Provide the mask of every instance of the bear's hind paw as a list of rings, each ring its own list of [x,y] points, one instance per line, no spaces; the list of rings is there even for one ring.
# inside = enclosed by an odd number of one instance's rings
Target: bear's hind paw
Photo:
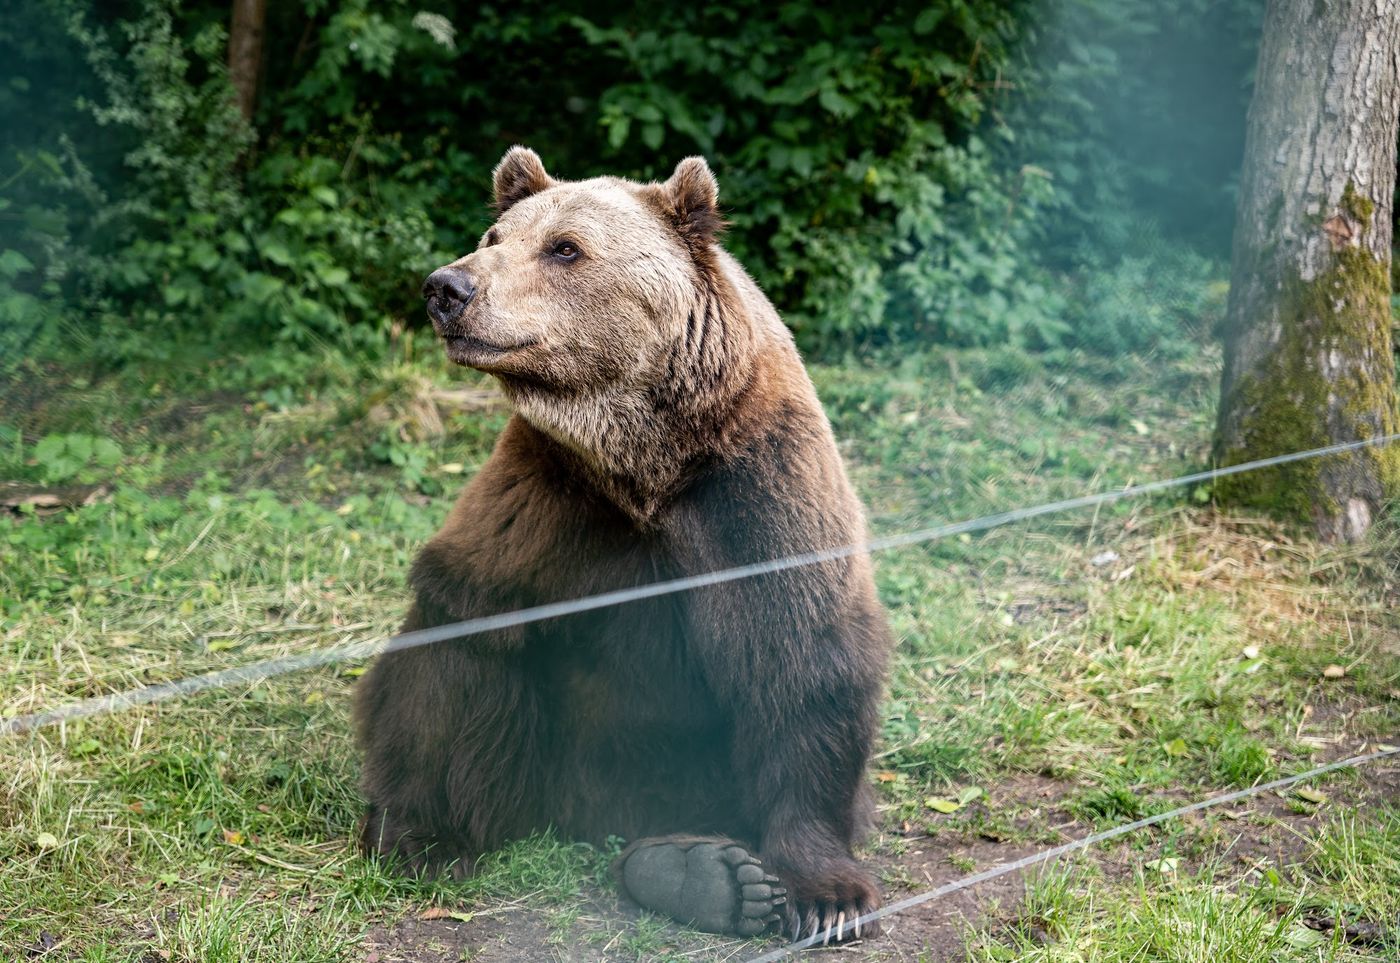
[[[786,891],[777,878],[767,873],[758,859],[732,840],[688,837],[664,837],[637,841],[623,854],[620,869],[621,884],[629,896],[641,906],[703,931],[753,937],[781,927]]]

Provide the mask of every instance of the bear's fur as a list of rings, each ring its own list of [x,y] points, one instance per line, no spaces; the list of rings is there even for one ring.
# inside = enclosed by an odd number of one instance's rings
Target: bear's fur
[[[451,359],[495,375],[516,410],[491,455],[412,566],[413,603],[404,631],[862,541],[866,530],[828,424],[788,332],[765,295],[718,242],[717,184],[702,158],[687,158],[667,182],[643,184],[607,177],[572,183],[551,178],[533,151],[514,147],[495,171],[498,219],[475,252],[449,265],[473,290],[460,314],[429,308]],[[595,842],[685,833],[743,841],[788,890],[785,919],[790,932],[878,907],[878,889],[851,852],[872,814],[865,781],[890,643],[866,556],[859,555],[384,655],[359,683],[355,709],[368,809],[362,844],[416,869],[468,871],[477,855],[551,825],[564,837]]]

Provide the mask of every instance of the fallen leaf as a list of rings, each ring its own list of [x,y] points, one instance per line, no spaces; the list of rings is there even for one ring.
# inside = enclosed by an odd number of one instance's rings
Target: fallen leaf
[[[897,773],[890,771],[881,771],[876,774],[877,781],[883,783],[890,783],[896,781],[898,777]]]
[[[1163,874],[1171,874],[1176,872],[1181,858],[1173,856],[1174,857],[1165,857],[1153,863],[1149,863],[1149,868]]]
[[[1116,551],[1111,550],[1107,550],[1096,555],[1090,560],[1090,564],[1095,567],[1100,567],[1109,564],[1118,560],[1120,556]]]
[[[1307,802],[1319,805],[1326,803],[1328,799],[1327,795],[1317,790],[1307,787],[1302,787],[1295,790],[1295,795],[1299,798]]]
[[[1162,748],[1169,757],[1177,758],[1184,757],[1188,751],[1187,743],[1182,738],[1178,738],[1163,744]]]
[[[966,805],[984,796],[984,790],[980,787],[974,786],[963,790],[959,795],[957,800],[960,805]]]
[[[1343,678],[1346,674],[1346,670],[1343,666],[1335,664],[1330,664],[1322,670],[1322,676],[1327,679],[1338,679]]]
[[[224,841],[228,844],[238,846],[243,844],[245,840],[244,834],[241,831],[224,829],[223,834]]]
[[[55,848],[59,846],[59,840],[55,835],[49,832],[41,832],[35,836],[35,845],[42,849],[46,850]]]
[[[452,920],[460,922],[470,922],[474,917],[473,913],[450,910],[444,907],[433,907],[420,914],[419,919],[424,921],[439,920]]]
[[[464,472],[465,468],[464,464],[455,462],[439,465],[438,472],[449,474],[460,474]]]
[[[948,814],[956,812],[960,807],[959,803],[953,800],[939,797],[930,797],[925,800],[925,805],[929,808],[941,813]]]
[[[1243,648],[1242,655],[1247,659],[1255,659],[1259,657],[1260,653],[1259,647],[1254,645],[1250,645]]]
[[[1295,921],[1284,934],[1285,940],[1292,946],[1305,949],[1317,946],[1322,943],[1327,942],[1328,938],[1322,934],[1309,928],[1300,922]]]

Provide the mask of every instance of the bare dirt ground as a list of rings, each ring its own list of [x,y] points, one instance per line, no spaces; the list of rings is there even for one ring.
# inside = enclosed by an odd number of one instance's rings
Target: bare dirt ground
[[[562,913],[519,903],[461,907],[461,919],[408,918],[376,927],[364,942],[360,956],[368,963],[498,963],[666,960],[745,961],[782,945],[777,939],[761,942],[711,937],[658,921],[625,904],[615,893],[599,890],[581,912]],[[1097,828],[1075,818],[1063,806],[1074,784],[1026,775],[990,788],[984,805],[1015,814],[1013,839],[999,839],[1004,834],[885,825],[867,857],[884,881],[887,901],[893,901],[1091,833]],[[1308,808],[1289,795],[1269,792],[1207,814],[1188,815],[1175,829],[1154,829],[1073,856],[1074,873],[1096,872],[1109,879],[1129,880],[1140,866],[1158,859],[1167,833],[1178,832],[1178,852],[1185,851],[1175,872],[1195,872],[1209,858],[1223,879],[1240,879],[1256,868],[1293,865],[1304,857],[1317,822],[1330,814],[1327,806]],[[906,963],[945,963],[963,959],[976,932],[1022,923],[1037,934],[1035,920],[1021,919],[1026,873],[1011,873],[886,919],[880,937],[837,948],[807,951],[808,958]],[[1400,798],[1400,764],[1388,760],[1359,770],[1355,778],[1327,784],[1328,807],[1364,806],[1369,801]],[[1334,745],[1318,752],[1320,763],[1352,754],[1358,747]],[[1199,841],[1199,846],[1181,846],[1180,836]]]

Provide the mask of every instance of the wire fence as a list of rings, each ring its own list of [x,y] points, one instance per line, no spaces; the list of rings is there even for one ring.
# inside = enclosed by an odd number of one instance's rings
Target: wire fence
[[[1045,503],[832,548],[816,550],[750,564],[496,614],[396,635],[384,640],[368,640],[277,658],[91,698],[62,706],[0,720],[0,735],[24,733],[70,720],[119,712],[133,707],[185,697],[202,691],[250,683],[308,669],[484,633],[845,558],[925,543],[960,534],[983,531],[1043,516],[1102,505],[1272,467],[1389,444],[1400,439],[1398,433],[1265,458],[1103,492]]]

